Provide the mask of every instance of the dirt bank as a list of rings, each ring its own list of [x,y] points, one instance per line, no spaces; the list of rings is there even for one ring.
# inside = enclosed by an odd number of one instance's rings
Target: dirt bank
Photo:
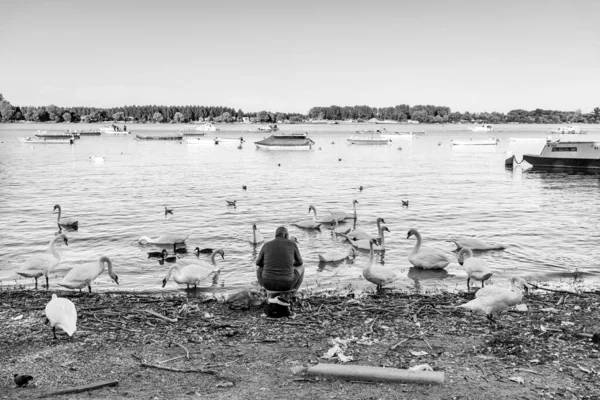
[[[0,338],[0,368],[3,372],[0,384],[0,399],[33,398],[52,390],[83,385],[94,382],[118,380],[118,385],[84,393],[58,396],[54,398],[133,398],[137,399],[194,398],[230,399],[332,398],[383,399],[406,398],[572,398],[599,399],[600,346],[591,342],[591,333],[600,332],[599,292],[591,292],[580,295],[534,292],[524,299],[528,312],[509,311],[499,315],[500,328],[491,325],[485,318],[454,307],[471,299],[474,293],[442,293],[428,296],[400,293],[380,295],[313,296],[302,299],[295,306],[296,318],[276,320],[265,318],[262,307],[236,311],[220,301],[176,295],[160,296],[121,293],[82,295],[60,291],[58,296],[69,297],[75,304],[79,313],[78,329],[72,338],[57,329],[59,340],[53,340],[51,330],[44,322],[44,308],[54,291],[4,290],[0,292],[2,331]],[[303,377],[302,368],[319,363],[339,363],[339,357],[321,358],[332,346],[331,338],[350,339],[342,354],[353,357],[349,364],[406,368],[427,362],[434,370],[445,372],[445,384],[437,386],[326,381]],[[33,384],[18,389],[12,380],[13,373],[33,375]],[[151,310],[174,321],[170,322],[143,310]],[[174,371],[147,367],[142,364],[178,369]]]

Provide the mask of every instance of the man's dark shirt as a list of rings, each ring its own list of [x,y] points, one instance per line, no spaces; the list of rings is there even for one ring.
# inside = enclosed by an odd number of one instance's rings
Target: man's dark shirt
[[[256,262],[256,265],[263,268],[262,276],[264,280],[274,280],[284,282],[292,282],[294,278],[294,267],[302,265],[303,261],[296,243],[292,240],[280,237],[265,243],[262,247]]]

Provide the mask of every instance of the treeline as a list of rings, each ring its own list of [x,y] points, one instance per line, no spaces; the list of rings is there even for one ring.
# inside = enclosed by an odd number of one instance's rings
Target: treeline
[[[0,94],[0,122],[19,121],[46,122],[102,122],[107,121],[173,123],[183,123],[195,121],[276,123],[283,122],[295,123],[315,121],[346,121],[365,122],[370,120],[406,122],[410,121],[424,123],[533,123],[600,123],[600,108],[596,107],[591,113],[585,114],[580,111],[561,111],[537,109],[532,111],[522,110],[513,110],[505,114],[497,112],[469,113],[452,112],[448,106],[419,105],[411,106],[404,104],[391,107],[376,108],[364,105],[348,106],[312,107],[307,114],[262,111],[256,112],[244,112],[240,109],[218,106],[159,106],[155,105],[137,106],[127,106],[111,108],[83,107],[61,107],[54,105],[37,107],[33,106],[14,106]]]

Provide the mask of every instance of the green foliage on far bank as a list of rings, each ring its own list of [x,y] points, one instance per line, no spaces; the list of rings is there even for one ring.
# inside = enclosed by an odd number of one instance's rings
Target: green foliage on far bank
[[[154,105],[117,107],[113,108],[41,106],[14,106],[0,94],[0,122],[22,121],[43,122],[96,122],[113,121],[134,122],[183,123],[197,121],[278,123],[283,122],[297,123],[316,121],[346,121],[365,122],[372,119],[402,122],[415,121],[422,123],[456,123],[460,122],[475,123],[549,123],[553,124],[570,123],[600,123],[600,108],[596,107],[591,113],[585,114],[580,111],[562,111],[537,109],[532,111],[522,110],[513,110],[507,113],[492,112],[470,113],[453,112],[448,106],[420,105],[410,106],[405,104],[388,107],[377,108],[365,105],[314,107],[306,114],[263,111],[255,112],[244,112],[240,109],[218,106],[160,106]]]

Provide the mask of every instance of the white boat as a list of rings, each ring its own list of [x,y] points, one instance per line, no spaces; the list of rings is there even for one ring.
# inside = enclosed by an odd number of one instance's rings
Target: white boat
[[[475,145],[479,145],[477,146],[486,145],[497,145],[499,141],[499,138],[489,138],[485,139],[478,139],[472,140],[474,139],[464,140],[451,140],[452,145],[468,145],[466,146]]]
[[[18,141],[22,143],[33,144],[74,144],[74,140],[71,138],[61,139],[63,138],[51,138],[31,137],[18,137]]]
[[[50,132],[38,130],[34,135],[35,136],[39,138],[54,139],[79,139],[80,137],[78,133],[74,133],[54,132]]]
[[[242,145],[245,141],[243,137],[237,137],[239,138],[231,137],[215,137],[213,142],[217,145],[221,144],[226,145]]]
[[[493,125],[489,124],[484,124],[482,125],[477,127],[469,128],[470,131],[475,132],[491,132],[494,130]]]
[[[596,136],[582,137],[573,136],[575,137],[563,138],[556,140],[548,140],[544,146],[540,155],[524,154],[522,158],[534,167],[545,168],[578,169],[582,170],[589,169],[600,170],[600,137]]]
[[[297,134],[293,133],[291,134],[276,134],[260,141],[254,142],[258,149],[273,150],[295,151],[310,150],[315,143],[309,138],[307,133],[299,133]]]
[[[354,136],[346,139],[350,144],[363,145],[386,145],[391,144],[392,140],[384,138],[382,135],[374,135],[372,134],[368,136]]]
[[[99,128],[99,129],[102,134],[109,135],[129,135],[131,132],[128,131],[123,129],[118,126],[113,124],[114,125],[106,125]]]
[[[215,132],[220,130],[216,126],[211,123],[206,123],[200,126],[197,126],[188,130],[188,132],[192,131],[199,132]]]
[[[273,125],[261,126],[257,126],[247,130],[244,130],[244,132],[274,132],[279,130],[279,129],[276,124],[271,124]]]
[[[555,134],[586,134],[587,132],[588,131],[583,131],[579,126],[575,125],[569,125],[565,127],[560,127],[556,129],[551,130],[550,133]]]

